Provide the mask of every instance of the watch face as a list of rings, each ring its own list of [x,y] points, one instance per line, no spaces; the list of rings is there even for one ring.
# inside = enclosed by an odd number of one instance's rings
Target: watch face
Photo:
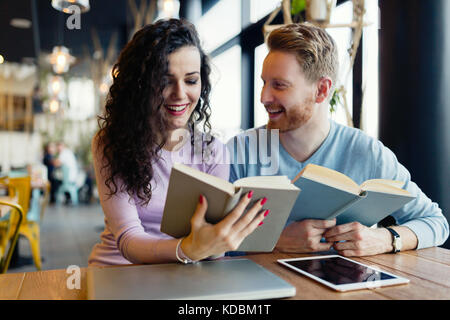
[[[397,237],[395,237],[393,243],[393,244],[395,251],[400,251],[402,247],[402,245],[401,238]]]

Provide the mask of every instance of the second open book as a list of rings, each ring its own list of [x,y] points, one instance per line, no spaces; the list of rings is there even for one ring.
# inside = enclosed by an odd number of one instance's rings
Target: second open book
[[[415,198],[406,190],[402,189],[404,183],[400,181],[378,179],[368,180],[359,185],[347,176],[335,170],[312,164],[309,164],[291,181],[302,190],[302,193],[296,202],[289,219],[291,221],[297,221],[305,219],[337,219],[337,224],[342,224],[357,221],[369,227],[377,223]]]

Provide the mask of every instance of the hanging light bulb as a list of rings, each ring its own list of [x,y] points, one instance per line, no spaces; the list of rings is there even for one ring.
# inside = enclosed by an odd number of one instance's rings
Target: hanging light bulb
[[[57,113],[60,107],[60,101],[55,98],[52,98],[49,102],[49,111],[52,113]]]
[[[48,90],[50,96],[54,97],[58,97],[62,98],[64,96],[65,84],[64,79],[60,76],[52,76],[49,81]]]
[[[69,9],[70,6],[75,5],[79,7],[81,12],[82,13],[86,12],[90,10],[90,7],[89,0],[52,0],[52,7],[57,10],[61,11],[69,14],[73,12]]]
[[[74,57],[70,55],[68,48],[67,48],[63,46],[55,46],[53,49],[52,53],[49,57],[49,61],[52,65],[53,67],[53,71],[58,74],[64,73],[68,71],[71,64],[75,63],[75,59]]]
[[[179,18],[179,14],[180,4],[179,0],[158,0],[158,10],[159,14],[157,19],[158,19]]]

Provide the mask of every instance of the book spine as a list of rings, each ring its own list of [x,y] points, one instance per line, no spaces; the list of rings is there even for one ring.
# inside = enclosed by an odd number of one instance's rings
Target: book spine
[[[365,198],[366,195],[364,194],[361,196],[355,196],[355,198],[346,204],[342,207],[337,210],[326,219],[329,220],[336,218],[339,214],[340,214],[344,212],[355,203],[358,201],[359,201],[364,198]]]

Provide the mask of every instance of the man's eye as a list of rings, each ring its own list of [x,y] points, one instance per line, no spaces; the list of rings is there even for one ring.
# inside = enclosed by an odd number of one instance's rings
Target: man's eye
[[[274,83],[274,87],[278,89],[282,89],[286,88],[286,85],[284,83],[276,82]]]

